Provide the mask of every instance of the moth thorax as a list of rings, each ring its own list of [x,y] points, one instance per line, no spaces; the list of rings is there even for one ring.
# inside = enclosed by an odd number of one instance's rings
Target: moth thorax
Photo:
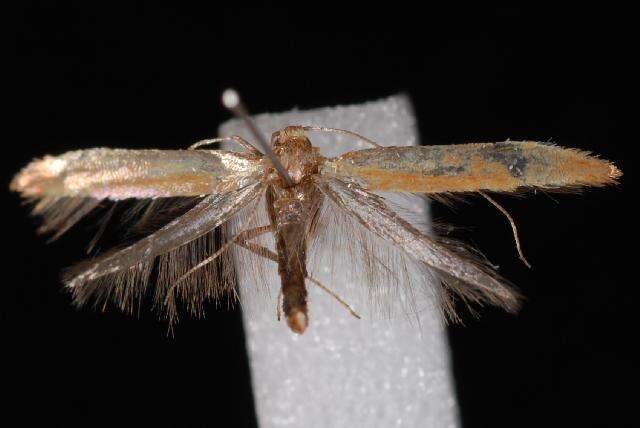
[[[299,184],[305,177],[317,173],[320,161],[320,157],[317,148],[313,147],[310,141],[304,134],[300,127],[288,127],[273,134],[272,139],[275,153],[295,184]]]

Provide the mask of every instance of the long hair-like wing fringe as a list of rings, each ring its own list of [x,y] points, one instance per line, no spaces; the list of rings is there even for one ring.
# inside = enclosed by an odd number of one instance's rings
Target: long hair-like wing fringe
[[[501,307],[509,312],[516,312],[520,305],[521,298],[512,285],[502,278],[480,253],[456,241],[432,236],[428,229],[411,218],[411,212],[395,207],[393,211],[383,197],[366,191],[357,185],[332,178],[318,183],[328,197],[328,219],[333,216],[334,220],[324,220],[328,227],[342,229],[338,234],[344,242],[335,241],[327,244],[335,249],[329,253],[335,253],[338,247],[347,249],[348,265],[356,268],[345,271],[365,279],[373,296],[383,296],[385,298],[373,297],[381,302],[392,300],[400,304],[405,312],[420,308],[424,296],[428,296],[449,322],[460,322],[461,318],[456,311],[455,299],[459,299],[474,312],[474,306],[489,304]],[[435,268],[440,257],[444,257],[443,268]],[[406,248],[394,239],[406,243]],[[390,227],[394,229],[391,233],[387,232]]]
[[[188,313],[194,316],[202,316],[205,302],[212,300],[217,302],[225,296],[230,296],[229,302],[234,303],[235,272],[229,251],[224,251],[213,260],[200,264],[214,253],[220,242],[227,240],[225,224],[244,208],[255,205],[260,199],[261,187],[257,184],[226,195],[207,197],[186,213],[147,237],[123,249],[111,251],[91,260],[83,262],[68,270],[64,276],[65,283],[72,293],[76,304],[83,305],[93,301],[96,306],[102,307],[111,302],[127,313],[135,312],[136,304],[146,297],[149,283],[156,280],[152,299],[154,308],[166,315],[171,324],[178,319],[177,301],[183,302]]]
[[[183,302],[185,309],[190,316],[199,317],[204,316],[204,307],[207,301],[219,302],[227,298],[229,304],[235,303],[235,272],[229,251],[222,253],[218,259],[190,273],[186,280],[178,282],[190,269],[215,252],[224,238],[222,228],[219,233],[212,231],[186,244],[159,256],[153,260],[136,264],[128,269],[83,282],[72,287],[67,287],[72,294],[74,303],[78,306],[92,305],[98,309],[102,309],[111,304],[128,314],[135,314],[144,300],[151,300],[154,309],[172,324],[179,320],[179,302]],[[110,256],[118,250],[112,250],[95,259],[78,263],[64,272],[63,281],[68,284],[91,265]],[[155,283],[153,290],[149,294],[149,283]]]

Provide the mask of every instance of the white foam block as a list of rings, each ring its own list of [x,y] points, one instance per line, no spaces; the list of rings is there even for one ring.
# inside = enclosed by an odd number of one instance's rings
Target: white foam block
[[[269,270],[266,285],[273,291],[268,294],[250,291],[266,284],[252,284],[253,279],[243,274],[242,266],[238,266],[239,286],[241,292],[246,336],[258,420],[261,427],[455,427],[460,424],[452,378],[448,345],[444,328],[436,311],[432,309],[421,311],[419,324],[404,315],[390,319],[365,315],[360,321],[351,316],[334,300],[318,288],[308,285],[310,326],[302,336],[289,331],[284,321],[277,322],[275,315],[276,298],[280,283],[275,267]],[[394,96],[381,100],[357,105],[258,115],[253,118],[267,136],[288,125],[314,125],[346,129],[359,133],[385,146],[406,146],[418,144],[418,135],[410,102],[406,96]],[[347,137],[313,132],[308,134],[312,142],[327,158],[348,151],[369,147]],[[338,293],[364,315],[366,302],[354,301],[358,293],[349,292],[364,286],[357,283],[335,284],[337,278],[349,276],[321,267],[312,273],[323,283]],[[252,137],[240,122],[232,120],[220,126],[220,136],[240,135],[252,142]],[[421,210],[428,219],[428,207],[422,202],[413,210]]]

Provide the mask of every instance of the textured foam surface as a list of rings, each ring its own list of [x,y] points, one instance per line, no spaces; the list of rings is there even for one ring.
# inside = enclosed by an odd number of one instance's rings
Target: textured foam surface
[[[328,295],[316,287],[309,285],[309,328],[301,337],[291,332],[284,321],[277,322],[275,314],[277,292],[280,284],[275,267],[270,265],[266,278],[268,293],[253,292],[266,284],[255,284],[255,279],[243,273],[243,266],[237,266],[258,423],[263,427],[454,427],[460,425],[452,379],[446,334],[439,316],[433,307],[420,311],[419,323],[404,315],[385,318],[369,312],[358,291],[364,286],[357,280],[341,281],[335,279],[349,276],[343,270],[350,266],[322,265],[331,254],[319,255],[320,264],[312,274],[346,300],[364,317],[360,320],[355,319]],[[405,146],[419,143],[410,101],[402,95],[358,105],[254,116],[259,128],[268,135],[288,125],[315,125],[346,129],[360,133],[384,146]],[[334,156],[346,151],[367,148],[365,144],[340,135],[312,132],[309,137],[325,156]],[[220,135],[239,135],[253,141],[246,129],[235,119],[221,125]],[[421,201],[411,208],[428,218],[428,207]]]

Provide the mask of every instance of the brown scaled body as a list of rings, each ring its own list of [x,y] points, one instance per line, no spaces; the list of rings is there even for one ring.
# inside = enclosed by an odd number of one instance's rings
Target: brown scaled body
[[[287,187],[282,179],[275,171],[271,171],[271,183],[267,189],[266,196],[267,209],[276,243],[278,271],[281,278],[282,308],[289,327],[296,333],[303,333],[308,325],[307,292],[305,282],[307,277],[306,262],[307,237],[311,236],[311,232],[317,219],[318,210],[324,197],[313,183],[313,178],[324,159],[299,129],[290,127],[273,135],[272,142],[275,153],[293,181],[293,187]]]

